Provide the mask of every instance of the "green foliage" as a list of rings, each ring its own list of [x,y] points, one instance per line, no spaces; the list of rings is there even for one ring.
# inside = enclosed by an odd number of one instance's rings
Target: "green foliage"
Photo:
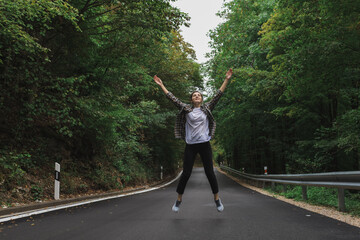
[[[32,156],[27,152],[20,152],[22,153],[8,151],[6,150],[0,150],[0,182],[4,189],[8,190],[12,189],[13,183],[20,185],[24,184],[24,176],[28,170],[35,167],[36,163],[32,158]]]
[[[307,192],[308,198],[307,202],[314,205],[326,206],[331,207],[337,209],[338,207],[338,191],[336,188],[314,187],[307,187]],[[360,216],[360,195],[358,191],[350,190],[345,190],[345,201],[347,212],[355,216]],[[287,186],[287,190],[284,192],[282,192],[283,189],[281,185],[277,185],[275,191],[277,193],[287,198],[296,200],[297,201],[303,201],[302,196],[302,186]],[[272,192],[270,188],[266,189]]]
[[[273,171],[282,171],[283,167],[273,162],[277,159],[282,160],[286,146],[274,137],[281,134],[282,121],[275,125],[276,119],[271,112],[279,98],[282,85],[278,83],[271,72],[271,66],[266,59],[267,49],[260,48],[260,38],[258,34],[262,25],[270,16],[273,10],[274,1],[231,1],[225,5],[225,10],[219,14],[227,20],[210,33],[214,50],[211,54],[212,58],[208,64],[209,76],[216,81],[209,82],[215,88],[219,87],[226,71],[230,67],[234,68],[234,74],[225,94],[215,112],[218,124],[216,137],[217,141],[225,151],[225,159],[236,168],[259,173],[263,171],[263,166],[267,165]],[[273,153],[277,151],[277,156]]]
[[[338,139],[336,139],[337,146],[344,149],[346,153],[350,153],[354,151],[358,151],[360,148],[360,109],[358,108],[359,109],[350,110],[343,114],[336,122],[334,129],[338,131],[339,135]]]
[[[235,68],[233,80],[226,93],[224,104],[216,118],[220,119],[217,141],[225,151],[226,160],[235,168],[245,168],[248,172],[259,173],[265,164],[271,173],[295,173],[349,170],[356,170],[360,168],[359,143],[359,73],[359,20],[360,5],[354,1],[296,1],[290,0],[260,1],[234,0],[225,4],[225,9],[219,14],[227,20],[210,33],[213,50],[211,54],[212,58],[208,64],[210,75],[215,81],[209,83],[214,87],[219,87],[221,77],[229,67]]]
[[[37,200],[41,200],[43,197],[43,188],[37,185],[32,185],[30,190],[32,198],[36,201]]]
[[[152,79],[153,75],[158,74],[175,93],[182,93],[179,97],[185,96],[190,86],[203,84],[199,65],[194,62],[194,51],[178,32],[181,24],[187,25],[188,16],[170,5],[170,0],[152,1],[137,1],[127,0],[119,2],[108,0],[93,2],[78,0],[32,1],[28,0],[12,1],[0,0],[0,132],[1,154],[0,181],[10,188],[18,182],[24,184],[24,176],[31,175],[37,169],[53,166],[54,161],[62,163],[66,170],[62,173],[65,193],[73,193],[94,187],[107,189],[118,188],[151,180],[157,178],[159,165],[163,164],[168,174],[173,173],[179,156],[178,143],[173,140],[172,128],[173,124],[168,120],[174,118],[174,110]],[[78,180],[75,176],[83,176],[83,180]],[[93,186],[85,181],[94,182]]]

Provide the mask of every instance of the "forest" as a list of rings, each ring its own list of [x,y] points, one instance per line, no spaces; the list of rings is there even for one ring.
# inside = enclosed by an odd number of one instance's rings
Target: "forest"
[[[214,111],[217,127],[215,137],[212,141],[214,148],[214,160],[249,173],[263,174],[263,167],[267,165],[269,173],[303,173],[360,170],[360,2],[355,0],[238,0],[226,1],[219,14],[225,21],[209,32],[212,51],[208,53],[208,62],[202,65],[197,63],[194,49],[181,35],[180,26],[190,26],[190,16],[171,5],[172,0],[16,0],[0,0],[0,197],[2,205],[13,197],[25,201],[29,195],[34,201],[51,196],[53,189],[54,162],[61,163],[61,189],[64,194],[85,193],[91,190],[110,190],[151,183],[159,179],[160,165],[166,175],[173,175],[182,159],[183,142],[174,138],[173,127],[177,110],[169,102],[153,80],[154,75],[159,76],[173,94],[186,102],[192,89],[200,89],[210,98],[221,84],[228,69],[233,68],[235,74]]]
[[[16,1],[0,0],[0,55],[1,129],[0,172],[1,194],[12,192],[20,197],[25,192],[33,192],[35,197],[51,195],[53,190],[54,162],[61,163],[61,193],[87,192],[92,189],[121,189],[127,186],[146,183],[159,178],[161,164],[166,174],[174,174],[180,158],[179,143],[173,138],[172,119],[176,111],[153,81],[152,76],[157,74],[164,79],[171,90],[180,97],[187,97],[186,90],[196,85],[202,85],[200,66],[194,61],[195,53],[189,44],[185,42],[179,32],[179,25],[188,24],[188,16],[172,6],[168,0],[160,1],[66,0],[22,0]]]
[[[218,14],[227,20],[210,32],[212,51],[209,55],[210,59],[206,67],[211,80],[209,84],[214,88],[219,87],[221,83],[220,78],[230,65],[234,68],[234,77],[215,113],[218,126],[216,140],[218,147],[218,159],[237,169],[242,169],[246,172],[260,174],[264,173],[264,166],[268,167],[268,173],[306,173],[360,170],[360,110],[359,106],[360,86],[360,2],[355,0],[338,1],[334,0],[319,1],[297,0],[235,0],[226,3],[224,9]]]

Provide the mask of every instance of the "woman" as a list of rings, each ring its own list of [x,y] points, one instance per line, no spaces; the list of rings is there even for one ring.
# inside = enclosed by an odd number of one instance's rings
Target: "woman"
[[[216,126],[213,116],[211,112],[222,95],[233,72],[230,68],[226,74],[224,82],[211,101],[203,104],[203,98],[200,92],[196,91],[191,94],[191,105],[183,103],[170,92],[165,87],[161,79],[155,75],[154,80],[162,89],[166,95],[180,110],[179,114],[177,115],[175,127],[175,137],[185,140],[186,144],[184,156],[183,171],[179,182],[177,188],[178,197],[172,208],[173,212],[178,212],[182,199],[186,184],[191,174],[195,158],[198,152],[200,155],[202,160],[206,175],[210,184],[214,197],[215,203],[218,211],[222,213],[224,207],[219,197],[218,183],[213,169],[212,154],[211,146],[209,142],[214,135]]]

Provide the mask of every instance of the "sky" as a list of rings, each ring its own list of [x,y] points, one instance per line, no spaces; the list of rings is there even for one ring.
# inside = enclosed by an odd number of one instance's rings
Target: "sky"
[[[191,24],[189,28],[182,26],[181,29],[181,33],[185,41],[191,44],[196,52],[197,60],[198,63],[203,63],[209,60],[205,58],[205,54],[211,51],[211,49],[209,46],[210,39],[207,35],[208,32],[216,27],[223,20],[215,14],[220,11],[222,7],[224,0],[178,0],[177,2],[173,2],[172,5],[179,8],[183,12],[188,13],[191,18],[190,23]]]

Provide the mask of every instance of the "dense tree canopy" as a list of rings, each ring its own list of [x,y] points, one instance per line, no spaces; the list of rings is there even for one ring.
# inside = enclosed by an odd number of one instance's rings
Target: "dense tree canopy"
[[[157,178],[160,167],[163,164],[166,173],[173,173],[179,159],[177,147],[179,143],[174,141],[172,129],[174,110],[153,82],[152,76],[157,74],[165,80],[168,87],[182,98],[190,86],[203,84],[199,70],[200,66],[194,62],[195,54],[191,46],[185,42],[179,32],[179,27],[190,19],[178,9],[171,6],[169,0],[154,1],[77,0],[38,0],[34,1],[26,0],[12,1],[0,0],[0,83],[1,101],[0,106],[1,124],[0,181],[9,191],[15,183],[26,184],[25,178],[30,175],[42,175],[42,169],[47,169],[48,175],[43,176],[51,180],[53,164],[56,160],[61,163],[63,170],[63,186],[65,190],[76,186],[70,181],[76,176],[80,176],[88,180],[89,187],[116,188]]]
[[[234,66],[236,74],[222,103],[224,107],[218,113],[217,118],[220,119],[217,142],[221,147],[229,164],[250,172],[263,173],[263,166],[268,166],[271,173],[299,172],[315,172],[359,169],[360,132],[359,85],[360,73],[359,69],[360,63],[360,2],[351,0],[339,1],[245,0],[234,0],[225,4],[224,9],[220,14],[226,21],[211,32],[213,50],[208,66],[212,79],[219,79],[227,67]],[[218,86],[219,82],[215,81],[211,85]]]

